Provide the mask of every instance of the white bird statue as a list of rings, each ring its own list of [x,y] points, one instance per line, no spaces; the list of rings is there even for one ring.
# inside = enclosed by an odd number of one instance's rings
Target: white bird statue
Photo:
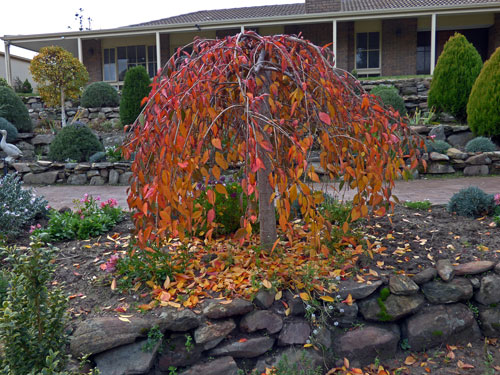
[[[6,162],[9,163],[14,160],[18,158],[23,156],[22,152],[19,148],[12,144],[6,142],[7,135],[7,131],[3,129],[0,129],[0,133],[2,134],[2,138],[0,142],[0,148],[8,155],[5,159]]]

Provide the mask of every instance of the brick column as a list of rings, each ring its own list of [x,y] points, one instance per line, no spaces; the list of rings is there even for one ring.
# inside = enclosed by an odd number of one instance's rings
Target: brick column
[[[489,31],[488,42],[488,58],[499,46],[500,48],[500,13],[495,13],[494,18],[494,24],[490,27]]]
[[[101,41],[99,40],[91,39],[89,40],[82,40],[82,45],[83,63],[86,67],[89,74],[89,82],[97,82],[103,80],[102,67],[102,58]]]
[[[404,19],[396,19],[384,20],[382,23],[382,37],[381,48],[382,52],[381,73],[383,76],[392,75],[411,75],[416,74],[416,61],[417,39],[417,18],[406,18]]]

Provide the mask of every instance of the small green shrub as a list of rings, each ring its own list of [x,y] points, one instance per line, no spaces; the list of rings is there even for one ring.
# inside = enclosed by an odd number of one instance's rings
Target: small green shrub
[[[340,225],[347,221],[352,210],[352,202],[343,202],[336,199],[330,196],[326,196],[323,202],[319,208],[319,210],[325,218],[333,224]]]
[[[53,209],[49,215],[49,220],[46,228],[36,227],[32,227],[32,234],[41,238],[45,241],[57,241],[77,239],[83,240],[100,235],[109,231],[119,222],[123,219],[124,215],[122,209],[118,207],[116,200],[110,199],[105,202],[101,202],[99,197],[95,199],[87,194],[82,198],[73,211],[59,212]]]
[[[15,77],[17,78],[14,81],[14,88],[15,92],[20,93],[32,93],[33,91],[32,87],[28,79],[25,79],[25,82],[21,81],[19,77]]]
[[[0,116],[3,117],[13,124],[19,132],[30,132],[32,129],[32,125],[27,108],[22,101],[14,91],[14,90],[9,87],[0,86]]]
[[[447,150],[452,147],[451,146],[451,145],[445,141],[441,140],[436,140],[432,141],[426,140],[425,142],[426,148],[428,153],[435,152],[443,154],[446,154]]]
[[[5,237],[9,238],[17,235],[22,231],[24,227],[28,225],[38,218],[44,217],[48,214],[47,206],[48,202],[42,197],[36,197],[31,189],[23,189],[20,177],[14,174],[8,174],[0,180],[0,237]]]
[[[51,160],[58,161],[75,160],[78,162],[88,161],[90,156],[96,152],[105,150],[103,146],[91,130],[84,124],[76,122],[61,129],[57,134],[53,142],[51,143],[48,156]]]
[[[120,101],[119,96],[116,89],[109,84],[105,82],[96,82],[87,86],[83,92],[80,102],[81,106],[86,108],[107,107],[114,107],[118,106]]]
[[[106,159],[110,162],[119,162],[124,160],[121,148],[117,146],[108,146],[110,147],[106,147]]]
[[[7,81],[7,80],[2,77],[0,77],[0,87],[10,87]]]
[[[7,137],[6,141],[10,143],[11,143],[17,140],[18,136],[18,132],[15,126],[9,122],[9,121],[2,117],[0,117],[0,129],[6,130],[7,132]],[[1,139],[1,134],[0,137]]]
[[[484,137],[476,137],[468,142],[465,147],[465,151],[468,152],[488,152],[495,151],[496,147],[494,143],[488,138]]]
[[[67,319],[67,299],[60,288],[49,287],[55,266],[53,263],[54,253],[52,249],[42,247],[39,242],[35,242],[28,251],[15,248],[0,249],[1,255],[11,268],[9,275],[10,283],[6,298],[0,311],[0,339],[4,347],[1,363],[3,372],[10,375],[47,374],[55,372],[43,372],[47,365],[47,358],[53,358],[52,362],[55,366],[54,371],[60,371],[64,369],[66,358],[64,354],[67,341],[65,326]]]
[[[431,202],[426,200],[427,201],[413,201],[415,202],[410,201],[404,202],[404,205],[408,208],[414,210],[425,211],[430,209],[432,205]]]
[[[372,89],[370,93],[380,98],[380,99],[385,106],[390,106],[399,112],[400,115],[406,115],[407,112],[403,98],[399,94],[399,92],[397,88],[393,86],[387,86],[379,85]]]
[[[490,214],[495,208],[494,196],[486,193],[477,187],[471,186],[472,187],[465,188],[454,194],[448,203],[447,208],[449,212],[454,212],[459,215],[469,217],[478,217]]]
[[[272,374],[277,375],[320,375],[324,373],[321,366],[314,367],[313,361],[311,359],[306,353],[305,351],[302,351],[300,358],[297,362],[290,363],[286,355],[281,358],[276,366],[273,370]]]
[[[466,111],[468,99],[473,85],[480,72],[482,65],[482,60],[479,54],[475,48],[463,35],[457,33],[447,41],[436,65],[430,87],[428,98],[429,109],[433,107],[440,111],[448,112],[460,120],[466,120]]]
[[[151,89],[150,86],[150,79],[146,69],[142,66],[137,66],[128,70],[125,76],[124,83],[120,105],[120,120],[123,125],[128,125],[133,123],[139,115],[142,109],[141,103],[144,98],[148,96]]]
[[[485,63],[472,88],[467,106],[467,118],[469,126],[474,134],[482,136],[496,136],[500,135],[500,48],[498,48]]]

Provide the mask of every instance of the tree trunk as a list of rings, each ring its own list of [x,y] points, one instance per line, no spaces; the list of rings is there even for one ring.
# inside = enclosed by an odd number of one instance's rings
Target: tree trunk
[[[65,98],[64,91],[61,87],[61,126],[64,127],[66,126],[65,106]]]

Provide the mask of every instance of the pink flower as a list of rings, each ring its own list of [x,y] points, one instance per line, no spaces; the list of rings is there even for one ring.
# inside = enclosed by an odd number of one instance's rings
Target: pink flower
[[[112,273],[113,272],[116,270],[116,266],[118,259],[119,261],[119,256],[117,255],[112,255],[108,261],[106,263],[106,272]]]
[[[496,205],[500,205],[500,192],[499,194],[495,194],[494,196],[494,200]]]
[[[83,219],[86,217],[83,215],[81,215],[80,218]]]
[[[433,135],[429,136],[429,138],[433,139],[437,136],[436,135]]]

